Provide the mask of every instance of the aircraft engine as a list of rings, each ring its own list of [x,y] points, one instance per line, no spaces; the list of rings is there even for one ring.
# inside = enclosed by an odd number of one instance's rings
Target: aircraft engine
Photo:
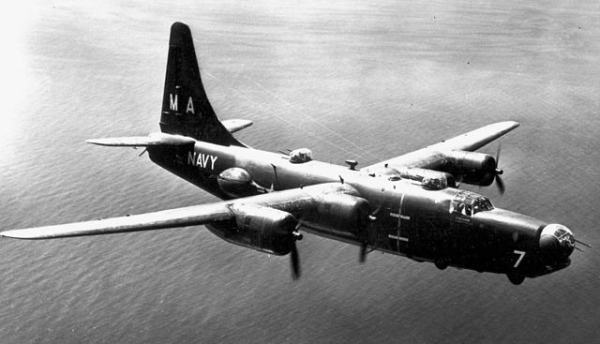
[[[227,169],[220,173],[217,180],[220,188],[224,193],[233,198],[244,197],[257,194],[257,187],[249,173],[244,169],[236,167],[232,167]]]
[[[285,255],[291,252],[292,248],[297,237],[294,233],[298,222],[291,214],[274,208],[245,204],[233,205],[231,208],[235,215],[235,233],[229,233],[228,239],[232,239],[236,238],[237,243],[254,249],[260,251],[276,255]]]
[[[319,219],[319,223],[327,224],[330,227],[336,228],[343,232],[350,232],[358,237],[361,237],[361,231],[366,230],[369,221],[370,209],[369,203],[366,199],[345,194],[336,194],[332,195],[327,195],[318,201],[317,212]]]
[[[460,151],[451,151],[446,154],[450,167],[451,173],[462,179],[461,181],[465,183],[474,185],[487,186],[491,185],[500,171],[496,171],[497,165],[497,160],[492,156],[483,153]]]
[[[212,232],[221,238],[231,243],[274,255],[285,255],[290,254],[290,258],[293,279],[297,279],[300,275],[300,261],[298,251],[296,245],[296,241],[301,240],[302,236],[296,229],[298,226],[298,221],[294,216],[289,213],[273,208],[250,204],[233,204],[230,209],[234,214],[234,220],[211,224],[207,226]]]

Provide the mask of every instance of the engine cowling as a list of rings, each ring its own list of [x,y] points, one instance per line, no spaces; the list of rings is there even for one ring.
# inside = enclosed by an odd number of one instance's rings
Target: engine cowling
[[[318,201],[317,209],[318,223],[325,226],[341,232],[351,233],[357,237],[361,237],[369,222],[370,208],[369,202],[366,199],[346,194],[334,194],[332,195],[327,195]]]
[[[461,151],[458,150],[445,153],[449,164],[450,173],[457,176],[461,176],[461,181],[468,184],[484,186],[488,186],[492,184],[496,175],[497,162],[494,157],[484,153]]]
[[[296,239],[294,232],[298,222],[292,215],[286,212],[268,207],[246,204],[232,205],[231,209],[235,216],[235,220],[230,222],[213,225],[211,229],[214,233],[227,241],[263,252],[276,255],[285,255],[291,252],[293,246]]]

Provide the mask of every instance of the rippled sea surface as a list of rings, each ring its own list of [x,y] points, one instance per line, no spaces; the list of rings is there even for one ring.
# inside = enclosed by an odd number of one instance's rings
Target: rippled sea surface
[[[222,242],[202,227],[107,236],[44,241],[0,240],[0,343],[447,343],[592,343],[600,337],[599,211],[600,107],[600,14],[598,2],[528,1],[301,1],[297,2],[267,1],[40,1],[31,0],[3,6],[2,25],[0,157],[0,209],[2,229],[71,222],[210,202],[216,199],[154,165],[139,150],[103,148],[84,144],[87,138],[146,134],[158,130],[170,24],[179,20],[191,25],[206,87],[214,108],[222,119],[245,118],[255,123],[239,135],[241,140],[263,150],[310,147],[318,159],[338,164],[351,157],[365,166],[496,121],[517,119],[522,126],[502,139],[502,164],[507,191],[501,198],[495,188],[470,188],[489,196],[496,205],[571,227],[577,237],[595,248],[573,254],[571,268],[513,287],[504,276],[453,269],[443,271],[396,256],[371,253],[366,264],[358,264],[358,248],[309,235],[299,244],[303,273],[301,281],[291,281],[288,257],[272,257]],[[496,144],[482,150],[494,154]]]

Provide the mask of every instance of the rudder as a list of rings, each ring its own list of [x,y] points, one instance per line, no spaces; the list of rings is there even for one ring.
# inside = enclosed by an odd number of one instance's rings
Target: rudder
[[[169,44],[169,49],[160,126],[162,132],[192,137],[197,140],[223,145],[241,145],[219,121],[208,99],[202,83],[194,46],[190,29],[186,24],[177,22],[172,25]]]

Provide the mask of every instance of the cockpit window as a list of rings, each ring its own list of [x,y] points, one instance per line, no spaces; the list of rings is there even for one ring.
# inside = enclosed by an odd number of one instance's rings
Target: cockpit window
[[[488,211],[494,209],[494,208],[490,201],[485,197],[478,194],[467,191],[462,191],[455,196],[450,205],[450,213],[459,213],[467,216],[471,216],[479,212],[484,211]]]
[[[494,208],[489,199],[486,198],[482,196],[479,198],[480,210],[482,211],[486,211],[493,210]]]

